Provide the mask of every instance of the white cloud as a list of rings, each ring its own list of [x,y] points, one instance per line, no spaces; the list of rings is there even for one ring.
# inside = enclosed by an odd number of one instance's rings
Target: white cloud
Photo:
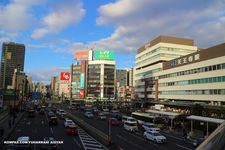
[[[67,3],[61,2],[63,3],[59,3],[56,7],[54,7],[52,12],[51,12],[46,16],[42,19],[43,23],[43,27],[37,29],[33,31],[32,36],[32,38],[36,39],[41,38],[47,34],[52,33],[58,33],[67,27],[71,25],[77,24],[84,15],[85,14],[85,10],[83,9],[82,5],[79,1],[75,0],[72,0]]]
[[[0,39],[0,43],[5,42],[9,42],[11,40],[7,37],[1,37]]]
[[[9,32],[17,32],[25,29],[30,25],[31,25],[33,20],[31,12],[31,8],[36,5],[40,4],[44,1],[42,0],[12,0],[11,3],[7,4],[8,5],[2,6],[0,4],[0,30],[6,31]]]
[[[207,47],[212,46],[219,43],[224,42],[225,32],[225,23],[224,19],[225,15],[225,0],[210,1],[206,1],[202,0],[198,1],[194,1],[191,3],[187,1],[177,1],[173,0],[163,1],[139,0],[116,0],[118,1],[100,6],[98,10],[100,15],[95,22],[99,25],[111,25],[115,27],[114,32],[108,37],[103,38],[99,40],[86,43],[82,43],[85,45],[90,45],[95,43],[96,47],[101,48],[113,49],[119,52],[123,51],[128,52],[136,52],[137,49],[147,42],[160,35],[169,35],[182,37],[186,37],[194,39],[197,46],[202,47]]]

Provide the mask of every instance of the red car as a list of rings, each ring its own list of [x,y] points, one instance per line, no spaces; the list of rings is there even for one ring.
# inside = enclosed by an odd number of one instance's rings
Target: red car
[[[108,120],[109,124],[110,122],[112,126],[118,126],[122,123],[121,122],[117,120],[119,119],[114,118],[109,118]]]
[[[77,135],[78,133],[77,126],[75,125],[70,125],[67,129],[67,134],[70,135]]]

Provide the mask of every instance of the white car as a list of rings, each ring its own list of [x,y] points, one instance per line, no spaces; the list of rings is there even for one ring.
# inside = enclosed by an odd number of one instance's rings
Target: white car
[[[56,114],[61,115],[63,113],[65,113],[65,111],[61,109],[57,110]]]
[[[159,132],[155,131],[145,131],[143,135],[144,137],[145,138],[152,141],[156,143],[165,143],[166,141],[166,137],[160,134]]]
[[[133,132],[138,131],[137,122],[129,121],[125,121],[124,124],[124,129],[128,131]]]
[[[94,116],[93,113],[89,112],[85,112],[85,114],[84,115],[88,118],[92,118]]]
[[[106,119],[106,115],[102,113],[99,113],[98,116],[98,118],[102,120]]]
[[[72,120],[68,119],[67,118],[64,122],[64,125],[66,128],[70,126],[71,125],[75,125],[75,124]]]
[[[143,127],[145,131],[155,131],[159,132],[160,130],[160,129],[155,127],[155,124],[146,122],[141,126]]]

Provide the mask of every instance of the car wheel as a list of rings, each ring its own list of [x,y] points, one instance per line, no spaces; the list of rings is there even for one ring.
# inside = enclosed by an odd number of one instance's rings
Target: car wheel
[[[157,143],[156,139],[154,139],[154,143]]]

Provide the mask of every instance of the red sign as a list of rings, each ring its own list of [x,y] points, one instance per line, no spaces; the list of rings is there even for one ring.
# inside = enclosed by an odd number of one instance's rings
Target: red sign
[[[76,52],[75,50],[74,58],[77,59],[88,59],[88,50],[77,50]]]
[[[70,72],[61,72],[60,76],[60,80],[65,81],[69,81],[70,79]]]
[[[83,97],[84,97],[84,90],[80,90],[80,96]]]

